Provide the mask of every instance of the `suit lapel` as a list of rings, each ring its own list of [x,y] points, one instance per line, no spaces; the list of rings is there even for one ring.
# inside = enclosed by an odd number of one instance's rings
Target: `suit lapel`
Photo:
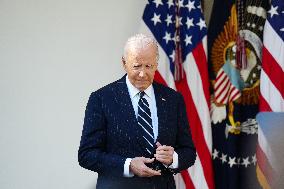
[[[140,150],[147,153],[145,148],[145,141],[141,136],[140,130],[138,124],[132,104],[126,83],[126,75],[116,82],[118,83],[117,84],[118,88],[116,92],[117,101],[119,105],[119,110],[121,113],[122,119],[126,121],[128,129],[132,134],[134,139],[140,144]],[[166,143],[167,133],[167,123],[166,125],[167,120],[167,116],[166,112],[167,108],[167,99],[163,94],[163,92],[157,83],[154,82],[153,85],[155,95],[157,111],[158,121],[158,134],[157,141],[158,141],[162,144]]]
[[[158,134],[157,141],[162,144],[166,143],[163,141],[165,140],[167,136],[164,134],[168,133],[165,131],[167,130],[166,125],[167,119],[166,112],[166,106],[167,100],[158,84],[154,82],[153,85],[155,95],[157,111],[158,121]]]
[[[121,113],[121,119],[125,120],[127,124],[127,129],[131,132],[134,139],[137,140],[141,147],[140,149],[144,151],[145,149],[142,147],[145,146],[144,141],[141,136],[140,130],[138,127],[138,123],[135,114],[132,104],[131,100],[126,83],[126,75],[117,81],[118,90],[116,90],[117,95],[116,96],[118,100],[119,108],[120,106],[119,110]],[[135,141],[132,142],[135,144]]]

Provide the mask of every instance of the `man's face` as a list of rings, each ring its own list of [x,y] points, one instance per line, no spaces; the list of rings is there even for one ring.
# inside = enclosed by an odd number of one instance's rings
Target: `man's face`
[[[150,45],[144,48],[133,50],[129,50],[127,54],[127,58],[126,56],[124,61],[123,59],[123,64],[124,68],[128,75],[129,81],[130,79],[131,84],[141,91],[143,91],[149,87],[152,84],[154,77],[155,72],[157,68],[157,60],[156,58],[157,54],[156,49],[157,48],[152,45]]]

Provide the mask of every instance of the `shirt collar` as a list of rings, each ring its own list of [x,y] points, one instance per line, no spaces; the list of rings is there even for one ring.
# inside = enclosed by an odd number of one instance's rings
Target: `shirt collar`
[[[126,77],[126,83],[131,99],[135,97],[140,91],[134,86],[131,83],[128,77],[128,74]],[[145,94],[150,98],[152,98],[152,97],[154,94],[154,92],[152,84],[145,90],[144,89]]]

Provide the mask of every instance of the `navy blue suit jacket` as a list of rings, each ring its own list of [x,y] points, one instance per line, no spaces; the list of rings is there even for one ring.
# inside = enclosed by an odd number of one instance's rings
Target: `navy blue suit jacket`
[[[144,147],[142,138],[138,128],[139,127],[128,91],[125,75],[124,77],[92,93],[89,99],[86,109],[83,130],[78,155],[79,164],[83,167],[98,173],[97,189],[110,189],[114,188],[118,189],[122,188],[124,189],[131,188],[140,189],[159,188],[163,189],[168,188],[175,188],[174,183],[173,175],[165,175],[148,178],[144,178],[135,176],[130,178],[123,177],[125,158],[141,157],[139,156],[150,157]],[[178,172],[187,168],[194,164],[196,156],[195,148],[192,141],[187,118],[185,104],[181,94],[169,88],[154,82],[153,85],[156,101],[158,120],[158,136],[157,140],[162,144],[174,147],[175,151],[178,155],[178,168],[174,171]]]

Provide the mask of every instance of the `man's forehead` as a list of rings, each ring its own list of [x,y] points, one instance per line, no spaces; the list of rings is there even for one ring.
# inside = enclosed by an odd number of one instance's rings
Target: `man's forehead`
[[[137,46],[129,49],[127,54],[129,55],[127,56],[135,57],[146,55],[156,54],[156,50],[155,46],[150,46],[150,45],[146,47]]]
[[[156,55],[153,53],[145,53],[139,52],[141,53],[130,53],[127,55],[127,59],[129,60],[133,60],[141,62],[145,61],[149,61],[149,59],[155,60],[156,59]]]

